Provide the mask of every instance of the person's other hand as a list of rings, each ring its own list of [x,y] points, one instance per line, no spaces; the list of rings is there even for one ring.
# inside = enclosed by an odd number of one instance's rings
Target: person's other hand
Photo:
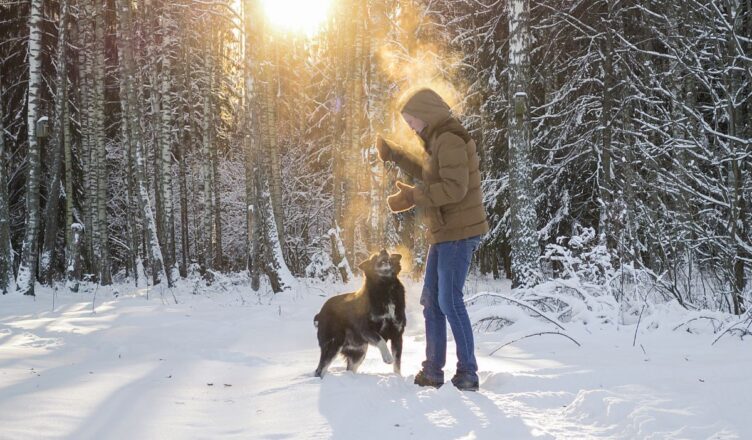
[[[400,181],[396,181],[396,185],[399,190],[397,193],[390,195],[387,199],[388,206],[392,212],[396,213],[406,211],[414,207],[415,205],[413,192],[415,188]]]
[[[386,162],[391,160],[391,149],[386,140],[382,136],[378,135],[376,141],[376,148],[378,153],[378,157],[383,161]]]

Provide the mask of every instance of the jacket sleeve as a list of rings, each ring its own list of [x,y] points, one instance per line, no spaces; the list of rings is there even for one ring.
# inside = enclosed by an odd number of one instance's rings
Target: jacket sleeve
[[[458,202],[464,198],[468,191],[469,173],[469,163],[466,144],[461,138],[451,133],[445,133],[438,137],[435,151],[438,156],[438,170],[440,181],[429,185],[417,185],[413,193],[415,204],[422,207],[436,207]]]
[[[385,140],[390,150],[390,159],[396,163],[399,167],[402,170],[415,179],[422,179],[422,166],[416,159],[409,154],[405,152],[404,148],[394,143],[394,142]]]

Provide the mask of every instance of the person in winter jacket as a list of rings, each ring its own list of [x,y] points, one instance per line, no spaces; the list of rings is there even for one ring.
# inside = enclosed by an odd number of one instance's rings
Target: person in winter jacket
[[[422,157],[414,157],[398,145],[381,137],[377,138],[376,147],[381,160],[395,162],[404,172],[420,182],[414,186],[397,181],[398,192],[390,196],[387,201],[392,212],[401,212],[417,207],[424,210],[430,247],[427,258],[423,291],[421,297],[426,329],[426,357],[421,370],[414,378],[417,385],[438,387],[443,385],[447,340],[446,325],[448,321],[455,339],[458,362],[456,373],[452,381],[455,386],[463,390],[477,390],[479,386],[472,328],[463,299],[463,289],[473,253],[477,248],[481,238],[489,229],[482,200],[479,160],[475,144],[466,130],[452,114],[446,102],[433,90],[425,88],[416,91],[406,101],[400,112],[407,123],[423,141],[424,149]]]

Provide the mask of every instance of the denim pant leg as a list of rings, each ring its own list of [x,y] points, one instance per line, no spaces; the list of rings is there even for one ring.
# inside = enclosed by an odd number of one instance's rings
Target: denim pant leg
[[[471,238],[442,243],[438,247],[438,291],[439,307],[449,322],[456,344],[458,362],[457,367],[458,375],[477,380],[477,373],[478,367],[474,352],[474,341],[472,327],[463,298],[463,289],[471,261],[472,255],[480,240],[479,236]]]
[[[423,372],[431,380],[443,382],[444,378],[443,370],[446,360],[446,347],[447,343],[446,318],[440,309],[438,296],[439,288],[438,261],[439,263],[437,245],[431,245],[428,254],[426,264],[424,286],[420,301],[423,306],[423,312],[425,320],[426,338],[426,359],[423,363]]]

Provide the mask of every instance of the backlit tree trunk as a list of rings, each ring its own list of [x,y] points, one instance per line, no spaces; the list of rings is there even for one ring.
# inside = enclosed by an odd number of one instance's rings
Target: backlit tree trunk
[[[258,273],[262,272],[266,274],[275,293],[290,288],[294,279],[284,259],[282,247],[283,232],[278,229],[282,224],[275,209],[275,185],[277,188],[278,208],[281,212],[281,171],[279,167],[279,155],[277,139],[276,114],[276,97],[278,89],[274,50],[269,48],[276,43],[268,38],[264,31],[264,23],[260,19],[255,24],[256,31],[252,37],[256,44],[246,45],[246,82],[249,113],[245,122],[252,128],[259,127],[251,136],[257,136],[249,145],[258,147],[246,155],[252,169],[246,169],[246,175],[253,179],[253,201],[248,200],[247,209],[249,234],[256,236],[249,240],[249,262],[251,266],[252,285],[258,288]],[[252,112],[252,108],[258,108],[258,118]],[[259,76],[264,79],[263,83],[255,80]],[[253,28],[252,24],[246,23],[246,28]],[[266,54],[256,59],[255,54]],[[254,88],[256,84],[260,84],[259,89]],[[255,10],[253,2],[251,10]]]
[[[279,87],[279,77],[277,45],[277,41],[266,37],[266,60],[266,65],[264,69],[265,75],[265,105],[263,110],[265,114],[263,130],[265,134],[263,138],[266,151],[265,155],[268,159],[269,188],[279,242],[284,242],[284,216],[282,208],[282,193],[280,159],[277,125],[277,98]]]

